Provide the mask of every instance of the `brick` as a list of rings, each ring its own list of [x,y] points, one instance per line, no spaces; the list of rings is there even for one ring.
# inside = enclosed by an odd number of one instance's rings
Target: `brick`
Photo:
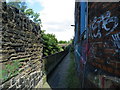
[[[16,88],[21,90],[21,85],[17,86]]]
[[[28,87],[25,86],[22,90],[28,90]]]
[[[24,80],[24,78],[20,78],[19,81],[20,84],[22,84]]]
[[[5,2],[3,2],[2,4],[2,8],[5,12],[7,9],[7,7]]]
[[[10,87],[11,85],[10,81],[8,81],[3,84],[3,88],[7,88],[6,89]]]
[[[15,78],[12,78],[11,81],[11,85],[15,84],[16,82]]]
[[[25,88],[25,83],[22,83],[21,86],[22,89]]]
[[[3,85],[0,85],[0,90],[3,89]]]
[[[34,87],[34,77],[31,81],[31,83]]]
[[[32,74],[32,78],[34,78],[34,74]]]
[[[16,89],[16,85],[15,84],[11,86],[10,86],[8,90],[11,90]]]
[[[29,84],[29,80],[27,78],[25,81],[26,86],[27,85]]]
[[[19,86],[20,86],[18,81],[16,84],[17,89]]]

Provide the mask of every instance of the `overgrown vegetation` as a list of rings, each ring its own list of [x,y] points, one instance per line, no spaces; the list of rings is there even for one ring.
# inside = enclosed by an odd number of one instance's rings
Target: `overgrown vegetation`
[[[77,73],[75,66],[74,57],[73,48],[71,48],[70,51],[70,65],[69,66],[67,78],[68,88],[80,88],[80,81],[78,76]]]
[[[43,31],[42,31],[41,35],[42,33],[43,45],[43,56],[47,56],[61,51],[63,50],[62,47],[58,46],[58,41],[54,34],[45,34],[45,30]]]
[[[19,69],[18,71],[19,67],[23,64],[20,64],[20,60],[15,60],[17,61],[13,61],[4,65],[3,66],[2,70],[0,70],[0,79],[4,79],[2,80],[5,81],[13,76],[17,75],[19,73]]]

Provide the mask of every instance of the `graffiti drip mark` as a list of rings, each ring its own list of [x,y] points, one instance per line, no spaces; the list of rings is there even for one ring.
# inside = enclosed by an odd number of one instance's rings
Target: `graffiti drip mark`
[[[115,46],[119,48],[120,50],[120,33],[118,33],[113,35],[112,34],[113,41]]]
[[[94,17],[92,24],[91,23],[90,27],[92,31],[96,31],[96,33],[92,33],[92,37],[97,38],[101,38],[102,36],[101,30],[104,29],[106,32],[107,30],[106,37],[108,35],[115,30],[118,25],[118,18],[114,16],[113,17],[109,17],[111,16],[111,12],[109,11],[107,11],[105,15],[101,15],[100,17]],[[113,24],[112,28],[106,26],[110,24],[110,23],[114,23]]]

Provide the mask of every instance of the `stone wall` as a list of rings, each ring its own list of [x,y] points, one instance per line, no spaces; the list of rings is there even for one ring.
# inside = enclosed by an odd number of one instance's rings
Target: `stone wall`
[[[34,22],[29,19],[17,9],[10,6],[7,6],[5,2],[1,3],[0,1],[0,34],[0,39],[1,44],[0,51],[0,66],[2,66],[0,70],[0,89],[7,88],[5,89],[12,88],[19,88],[23,89],[28,88],[26,89],[33,88],[40,82],[42,85],[42,79],[41,79],[43,75],[42,68],[43,66],[41,58],[42,56],[42,48],[40,32],[40,26],[36,25]]]

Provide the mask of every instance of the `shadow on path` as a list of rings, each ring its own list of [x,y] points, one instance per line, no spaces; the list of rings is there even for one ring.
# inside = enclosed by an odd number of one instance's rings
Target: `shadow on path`
[[[47,81],[50,87],[53,88],[67,88],[68,87],[66,79],[68,74],[66,73],[68,73],[68,69],[70,64],[70,53],[68,53],[62,61],[56,68],[53,72],[51,72],[53,73],[48,76],[48,80]]]

